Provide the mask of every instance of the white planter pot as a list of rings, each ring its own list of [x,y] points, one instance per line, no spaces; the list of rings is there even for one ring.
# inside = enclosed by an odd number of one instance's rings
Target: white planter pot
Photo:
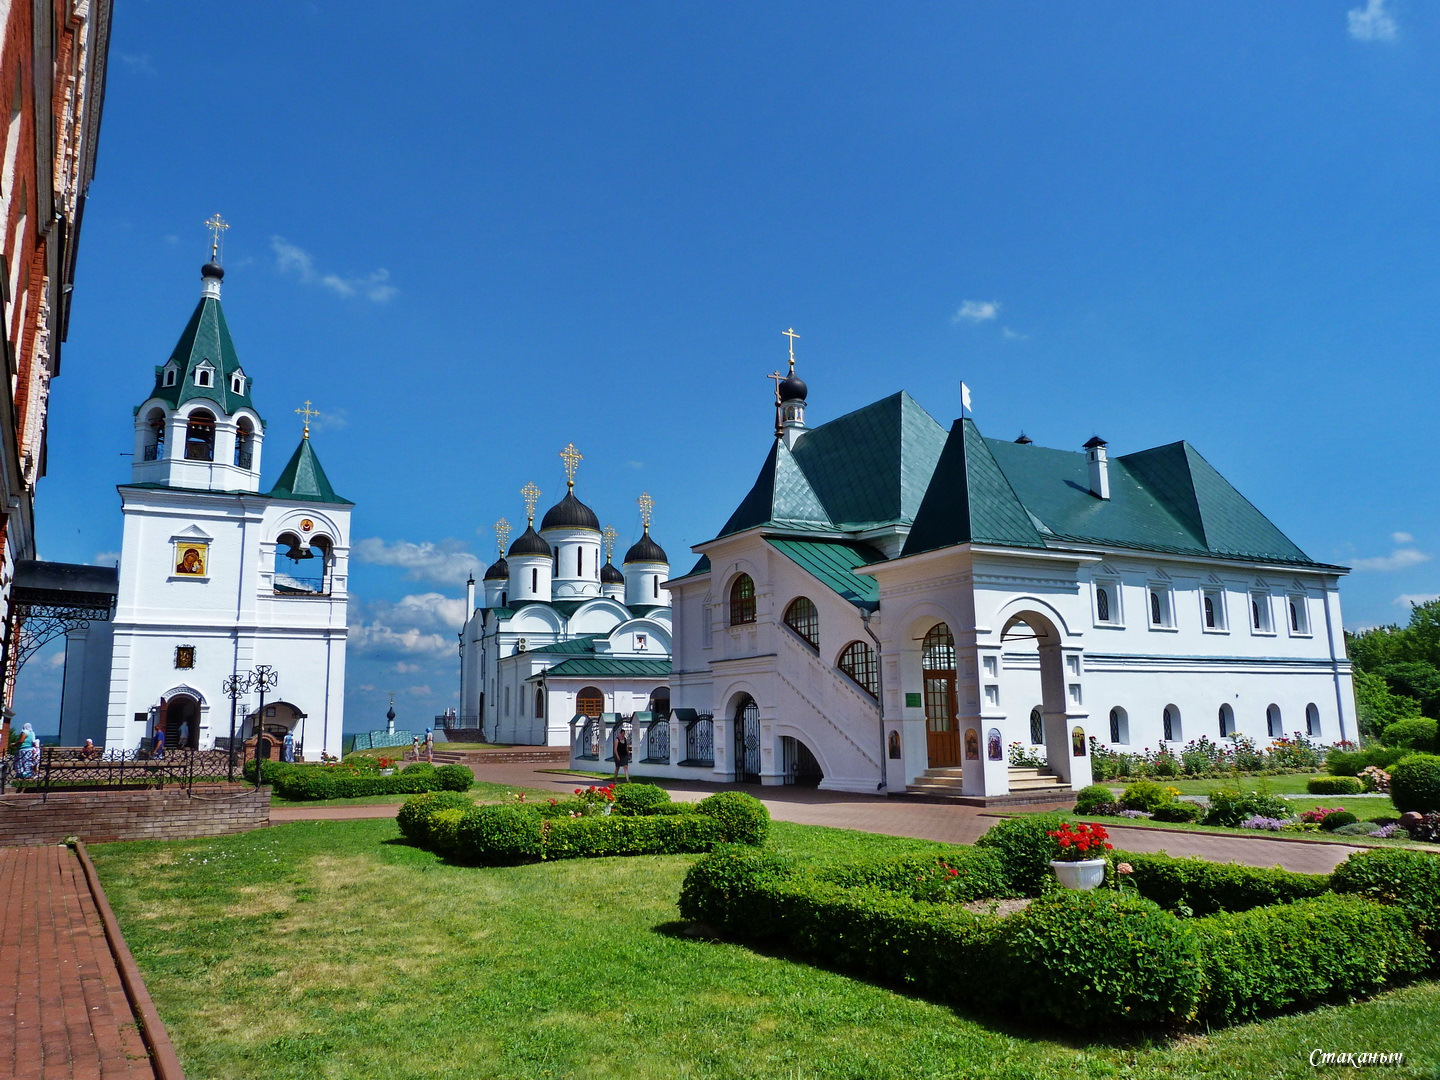
[[[393,768],[383,768],[378,771],[381,776],[387,776],[394,775],[395,771]]]
[[[1081,890],[1092,890],[1103,884],[1107,859],[1102,858],[1078,861],[1065,861],[1055,860],[1050,863],[1060,883],[1067,888]]]

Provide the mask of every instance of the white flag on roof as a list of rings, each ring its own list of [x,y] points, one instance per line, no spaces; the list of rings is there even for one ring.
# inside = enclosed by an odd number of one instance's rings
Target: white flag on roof
[[[960,392],[962,409],[971,409],[971,395],[969,387],[962,381],[960,385]]]

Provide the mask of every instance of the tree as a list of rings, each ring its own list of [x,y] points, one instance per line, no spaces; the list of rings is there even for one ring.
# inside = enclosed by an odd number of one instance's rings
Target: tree
[[[1385,678],[1378,674],[1356,669],[1353,674],[1360,734],[1367,738],[1378,737],[1385,727],[1399,720],[1422,717],[1420,701],[1392,692]]]

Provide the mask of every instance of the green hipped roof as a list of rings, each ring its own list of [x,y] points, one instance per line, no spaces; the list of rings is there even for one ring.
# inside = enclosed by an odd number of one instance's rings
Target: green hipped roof
[[[845,541],[812,541],[767,537],[767,542],[840,596],[858,607],[873,611],[879,607],[879,585],[873,577],[858,575],[853,572],[856,568],[884,561],[884,555],[867,545]]]
[[[1085,453],[984,438],[972,420],[963,418],[954,425],[904,550],[905,555],[967,542],[1043,548],[1048,539],[1185,554],[1211,555],[1318,566],[1207,463],[1188,443],[1179,442],[1108,460],[1110,499],[1100,499],[1089,491],[1089,467]]]
[[[272,498],[305,502],[353,505],[350,501],[338,496],[330,484],[307,435],[302,440],[268,496]]]
[[[543,674],[547,679],[556,677],[613,678],[668,678],[671,672],[670,660],[636,659],[620,657],[571,657],[546,670]],[[538,672],[531,679],[541,678]]]
[[[902,391],[805,432],[790,450],[777,438],[753,487],[718,535],[723,536],[759,526],[804,530],[858,531],[890,524],[909,524],[915,517],[946,439],[945,430],[907,393]]]
[[[175,408],[197,398],[212,401],[224,414],[231,415],[241,407],[255,410],[249,394],[251,383],[247,376],[244,393],[237,394],[231,391],[231,375],[241,368],[220,301],[216,298],[202,297],[167,362],[175,362],[179,368],[175,386],[163,387],[163,365],[156,369],[156,384],[149,398],[160,398]],[[195,367],[207,359],[216,369],[215,385],[206,387],[196,385],[193,375]]]

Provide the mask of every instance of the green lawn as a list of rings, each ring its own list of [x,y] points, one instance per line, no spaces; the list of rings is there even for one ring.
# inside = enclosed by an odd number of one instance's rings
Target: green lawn
[[[398,794],[317,800],[296,800],[286,799],[272,793],[271,802],[272,807],[319,807],[353,805],[393,805],[397,807],[410,795]],[[551,793],[537,789],[522,788],[487,782],[476,781],[469,790],[469,794],[478,802],[494,802],[509,801],[515,792],[523,791],[529,800],[551,798]]]
[[[461,868],[401,842],[392,820],[298,823],[212,840],[96,845],[90,852],[190,1077],[299,1080],[577,1077],[586,1080],[976,1078],[1124,1077],[1128,1080],[1245,1080],[1350,1075],[1353,1070],[1310,1068],[1311,1049],[1403,1051],[1408,1065],[1384,1070],[1386,1078],[1432,1077],[1440,1066],[1440,983],[1421,983],[1365,1002],[1207,1033],[1119,1042],[1067,1036],[1014,1021],[962,1013],[899,991],[735,945],[698,940],[677,922],[676,895],[691,856],[577,860],[502,868]],[[774,845],[840,862],[872,854],[941,850],[935,843],[776,823]]]

